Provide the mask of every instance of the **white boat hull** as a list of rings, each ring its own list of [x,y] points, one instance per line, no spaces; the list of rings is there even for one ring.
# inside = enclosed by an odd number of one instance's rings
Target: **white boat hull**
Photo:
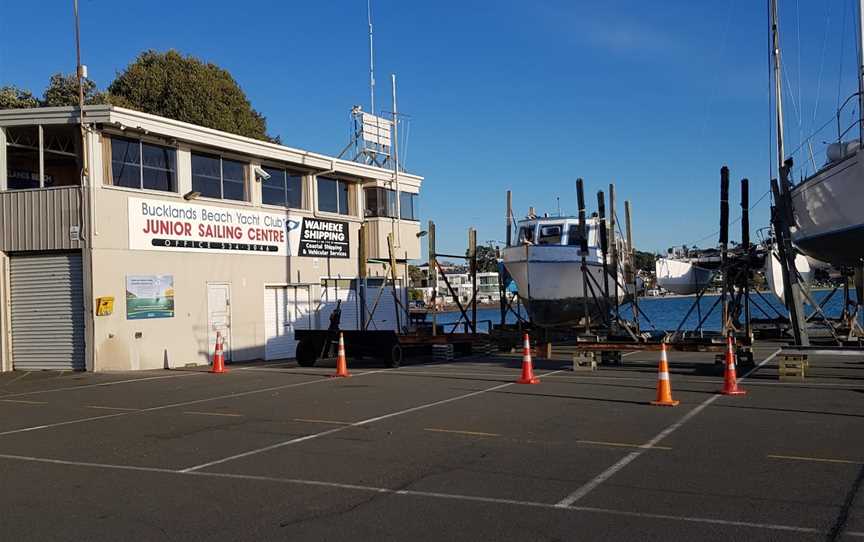
[[[587,272],[590,276],[587,299],[584,294],[583,276],[578,248],[565,246],[516,246],[503,249],[504,266],[518,286],[518,294],[534,323],[541,326],[553,326],[579,323],[586,314],[595,319],[602,316],[604,295],[604,279],[602,263],[593,261],[587,263]],[[623,276],[619,272],[617,305],[621,303],[625,297]],[[614,297],[615,282],[610,275],[609,280],[610,297]]]
[[[770,258],[766,256],[764,272],[769,289],[782,301],[785,299],[784,294],[785,291],[782,276],[782,267],[777,253],[772,251]],[[795,265],[799,274],[804,281],[805,285],[809,285],[812,279],[813,273],[807,257],[802,254],[797,254],[795,260]]]
[[[697,293],[709,284],[713,276],[713,271],[699,267],[687,261],[664,258],[660,258],[655,263],[655,269],[657,280],[657,284],[666,290],[679,295],[689,295]]]
[[[837,265],[859,265],[864,255],[864,157],[860,149],[855,155],[845,159],[822,171],[793,188],[791,193],[795,224],[792,230],[792,241],[800,251],[813,258]]]

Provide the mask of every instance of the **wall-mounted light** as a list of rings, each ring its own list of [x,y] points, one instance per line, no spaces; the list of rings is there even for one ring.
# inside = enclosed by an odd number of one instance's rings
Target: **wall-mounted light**
[[[184,200],[189,201],[196,199],[201,196],[201,193],[197,191],[189,191],[183,195]]]
[[[429,232],[425,230],[421,230],[415,234],[417,238],[421,238],[427,235],[428,233]]]

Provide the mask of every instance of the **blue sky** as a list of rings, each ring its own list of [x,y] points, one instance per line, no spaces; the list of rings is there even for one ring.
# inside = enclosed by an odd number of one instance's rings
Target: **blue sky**
[[[554,214],[558,196],[564,212],[575,212],[575,177],[585,178],[592,203],[596,191],[615,181],[619,200],[633,202],[637,248],[653,251],[683,243],[707,246],[717,241],[719,167],[725,163],[732,169],[733,206],[737,206],[738,179],[749,176],[753,202],[768,190],[769,141],[767,12],[765,2],[753,0],[699,1],[576,0],[420,2],[376,0],[374,6],[379,110],[389,110],[389,73],[398,73],[400,110],[411,116],[406,161],[408,169],[426,177],[421,198],[421,218],[436,220],[440,251],[464,251],[467,227],[477,226],[479,241],[504,239],[504,191],[511,188],[520,217],[531,205]],[[142,50],[174,48],[228,68],[286,145],[335,154],[347,143],[348,112],[353,104],[369,105],[365,0],[310,2],[149,1],[81,0],[83,57],[93,80],[102,88]],[[838,98],[853,92],[855,68],[854,10],[852,0],[785,0],[780,8],[786,69],[787,149],[792,151],[814,128],[831,119]],[[52,72],[75,70],[70,0],[0,1],[0,84],[18,84],[40,94]],[[768,198],[753,211],[753,230],[768,223]],[[822,141],[833,137],[830,129],[814,138],[814,162],[823,163]]]

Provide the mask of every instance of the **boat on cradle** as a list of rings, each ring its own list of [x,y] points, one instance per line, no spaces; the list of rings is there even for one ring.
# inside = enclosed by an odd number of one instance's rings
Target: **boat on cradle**
[[[864,108],[864,36],[861,25],[857,25],[858,61],[858,92],[848,97],[836,112],[837,126],[836,141],[827,147],[827,161],[821,168],[794,186],[781,186],[781,190],[789,189],[792,209],[791,240],[796,248],[807,256],[838,266],[860,267],[864,258],[864,151],[860,142],[864,137],[864,124],[861,119]],[[772,0],[772,52],[774,56],[774,94],[777,112],[778,162],[782,163],[786,158],[783,146],[783,121],[779,32],[777,25],[779,0]],[[840,123],[841,115],[847,106],[857,109],[856,120],[842,132]],[[859,21],[864,20],[864,0],[856,0]],[[844,140],[857,125],[859,139]]]
[[[600,236],[601,220],[595,217],[586,218],[587,250],[585,257],[585,276],[588,280],[583,280],[582,261],[582,239],[578,217],[530,217],[517,222],[518,233],[514,242],[502,250],[504,266],[516,284],[519,297],[535,325],[547,327],[578,324],[586,315],[593,319],[602,317],[604,312],[623,302],[634,286],[625,283],[623,262],[613,269],[610,253],[606,255],[609,289],[609,297],[605,295],[604,267]],[[630,253],[623,239],[615,235],[617,253],[623,257]]]
[[[720,261],[719,252],[713,251],[702,253],[689,251],[681,246],[668,249],[666,257],[658,258],[655,262],[655,272],[658,285],[664,289],[675,294],[684,295],[696,294],[710,284],[713,278]]]

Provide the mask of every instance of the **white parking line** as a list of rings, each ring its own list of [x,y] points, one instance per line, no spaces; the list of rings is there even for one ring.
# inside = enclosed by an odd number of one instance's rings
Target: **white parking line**
[[[2,396],[8,398],[26,396],[35,394],[74,390],[86,389],[96,387],[101,387],[110,386],[128,383],[141,382],[164,379],[173,378],[185,377],[197,375],[205,375],[209,373],[201,371],[193,371],[169,375],[131,379],[93,384],[76,386],[69,386],[65,387],[31,391],[11,394]]]
[[[31,374],[31,371],[27,371],[23,373],[23,374],[16,377],[3,384],[4,387],[9,385],[24,378],[30,374]]]
[[[183,402],[151,407],[133,411],[127,411],[97,416],[82,418],[12,430],[0,432],[0,436],[34,431],[93,421],[156,411],[224,399],[228,399],[261,393],[325,382],[333,382],[329,377],[313,380],[241,392]],[[388,370],[384,370],[364,372],[355,374],[355,378]]]
[[[516,384],[515,381],[480,390],[441,400],[432,402],[352,423],[317,433],[291,439],[260,448],[237,454],[186,468],[180,472],[194,472],[205,468],[270,451],[291,445],[319,438],[347,430],[351,428],[364,426],[384,420],[473,397],[508,387]],[[554,371],[540,375],[541,378],[561,371]]]
[[[615,474],[634,461],[647,451],[674,432],[718,399],[721,395],[712,395],[676,422],[663,430],[654,437],[641,448],[630,453],[569,495],[554,505],[562,508],[570,507],[598,487]],[[743,381],[751,374],[775,357],[782,350],[778,349],[739,379],[739,381]]]
[[[202,471],[175,470],[162,468],[82,462],[5,454],[0,454],[1,459],[89,468],[107,469],[176,475],[216,478],[330,488],[407,497],[414,497],[545,509],[569,513],[576,512],[649,519],[657,519],[692,523],[799,533],[828,534],[822,530],[808,527],[768,523],[727,520],[716,518],[647,513],[635,511],[581,506],[575,506],[563,508],[549,503],[468,495],[422,491],[403,489],[402,490],[371,486],[322,481]],[[862,537],[864,533],[856,532],[845,532],[845,536]]]

